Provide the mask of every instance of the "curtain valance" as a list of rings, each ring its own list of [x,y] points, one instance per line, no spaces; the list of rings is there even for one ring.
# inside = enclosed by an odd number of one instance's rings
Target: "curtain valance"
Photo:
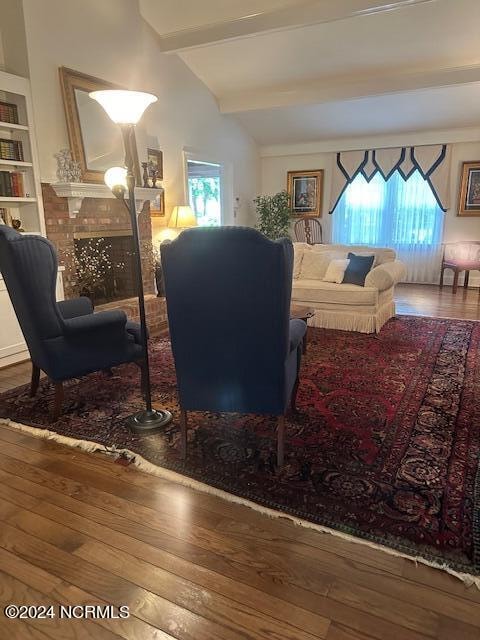
[[[332,188],[329,213],[333,213],[340,199],[348,185],[361,173],[368,182],[378,173],[387,181],[397,170],[405,181],[417,170],[429,184],[436,199],[441,209],[446,212],[450,205],[450,147],[446,145],[429,145],[427,146],[405,147],[338,152],[336,158],[333,169]]]

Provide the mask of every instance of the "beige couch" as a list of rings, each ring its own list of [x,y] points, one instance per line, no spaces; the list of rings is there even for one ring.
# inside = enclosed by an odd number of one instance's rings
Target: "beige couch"
[[[292,304],[309,306],[315,308],[315,314],[309,321],[310,326],[353,331],[365,333],[378,333],[384,324],[395,315],[394,286],[406,276],[406,269],[403,263],[397,261],[395,251],[387,248],[322,244],[310,246],[304,243],[294,243],[294,251],[295,255],[292,294]],[[330,259],[347,258],[348,251],[362,255],[376,255],[372,270],[367,275],[364,287],[350,284],[339,284],[323,281]]]

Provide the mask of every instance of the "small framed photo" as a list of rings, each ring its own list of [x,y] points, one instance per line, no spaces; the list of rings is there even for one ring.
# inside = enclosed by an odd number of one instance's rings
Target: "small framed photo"
[[[163,189],[160,194],[158,194],[155,198],[150,201],[150,213],[151,217],[161,217],[165,216],[165,197]]]
[[[307,171],[289,171],[287,174],[287,190],[291,199],[292,215],[300,217],[321,217],[322,213],[323,189],[323,170],[309,170]]]
[[[149,179],[163,180],[163,155],[162,151],[148,148],[147,151],[147,169]]]
[[[480,216],[480,161],[475,162],[464,162],[462,166],[462,170],[460,188],[458,216]]]

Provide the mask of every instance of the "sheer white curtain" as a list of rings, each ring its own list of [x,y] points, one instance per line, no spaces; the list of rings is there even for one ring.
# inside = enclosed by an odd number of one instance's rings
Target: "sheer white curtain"
[[[416,171],[405,181],[397,171],[387,182],[378,172],[369,183],[360,173],[345,190],[333,214],[333,242],[345,244],[362,244],[391,247],[396,250],[398,259],[406,264],[408,271],[407,278],[408,282],[437,283],[439,278],[444,219],[444,215],[427,181],[423,179],[419,172]]]

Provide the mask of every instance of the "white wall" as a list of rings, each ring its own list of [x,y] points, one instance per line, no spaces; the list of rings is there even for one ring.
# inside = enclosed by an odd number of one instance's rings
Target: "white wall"
[[[164,185],[166,196],[167,219],[174,205],[184,203],[183,149],[187,147],[231,166],[233,175],[233,197],[240,197],[242,205],[237,222],[244,225],[253,222],[253,199],[258,191],[259,160],[257,146],[234,118],[220,114],[213,96],[178,57],[160,53],[155,34],[140,17],[137,0],[23,0],[27,45],[42,182],[55,181],[56,162],[52,154],[69,145],[57,68],[64,66],[133,89],[148,91],[158,95],[158,102],[147,111],[141,125],[146,134],[138,136],[140,161],[144,160],[147,146],[161,148],[164,154]],[[165,219],[154,219],[154,236],[160,234]],[[228,211],[225,223],[232,222],[232,211]]]
[[[18,0],[0,0],[0,44],[1,48],[0,61],[1,68],[8,73],[19,75],[24,77],[28,77],[28,64],[25,37],[24,19],[22,7],[22,2]]]
[[[444,242],[453,242],[463,240],[480,240],[480,217],[462,217],[457,215],[458,210],[460,185],[462,168],[462,163],[470,161],[480,161],[480,141],[466,143],[456,143],[452,145],[451,186],[451,209],[445,214]]]
[[[0,69],[3,71],[5,71],[5,64],[3,47],[3,43],[2,34],[0,30]]]
[[[312,154],[285,156],[263,157],[261,161],[261,193],[271,195],[287,188],[287,171],[311,170],[324,169],[324,191],[322,203],[322,222],[323,238],[324,242],[330,242],[331,234],[331,217],[328,213],[328,208],[330,197],[330,193],[332,166],[334,159],[334,153],[312,153]]]
[[[325,169],[325,182],[322,223],[325,241],[330,241],[331,237],[332,217],[328,213],[330,197],[330,187],[333,164],[336,152],[330,151],[300,154],[301,148],[295,147],[295,153],[288,155],[288,147],[283,147],[278,150],[279,155],[275,155],[274,147],[263,152],[269,154],[261,159],[261,193],[266,194],[272,194],[286,188],[287,170]],[[451,208],[445,215],[444,242],[451,242],[461,240],[480,240],[480,217],[457,217],[458,194],[460,186],[461,166],[463,162],[475,160],[480,162],[480,140],[472,142],[453,142],[452,147],[451,184]],[[393,146],[389,140],[373,138],[369,141],[362,140],[363,148],[372,148],[384,146]],[[337,149],[358,148],[354,144],[339,140],[335,145]],[[418,133],[417,144],[425,144],[425,137]],[[416,144],[410,137],[404,144]],[[394,144],[399,144],[398,138]]]

